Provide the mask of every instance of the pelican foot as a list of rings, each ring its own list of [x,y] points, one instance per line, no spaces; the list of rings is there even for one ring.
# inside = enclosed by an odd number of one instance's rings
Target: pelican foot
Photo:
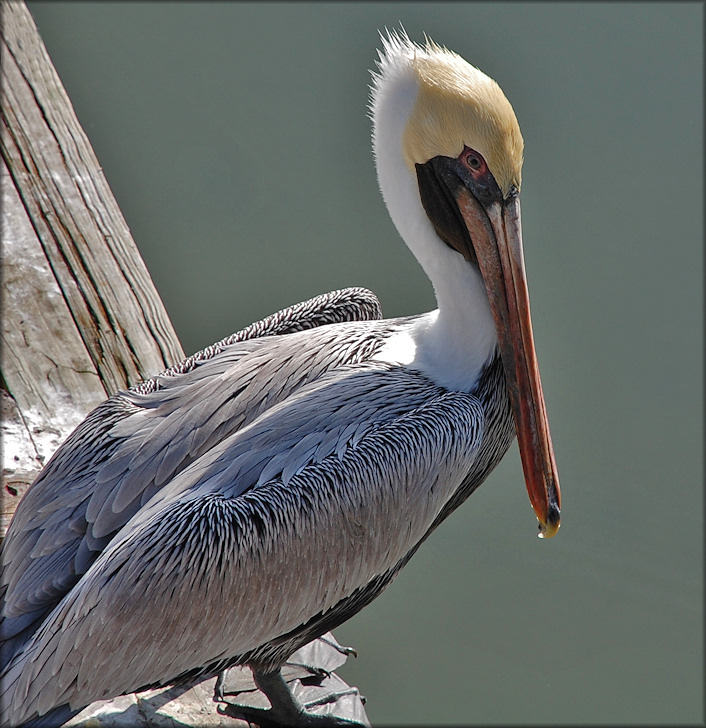
[[[326,635],[319,637],[320,641],[332,647],[346,657],[351,656],[357,658],[358,654],[356,649],[352,647],[339,644],[336,640],[330,638]],[[331,637],[332,637],[332,633],[328,633]]]
[[[308,701],[303,706],[308,709],[314,707],[334,702],[340,698],[349,695],[358,695],[362,704],[366,704],[366,697],[359,693],[358,687],[351,687],[342,691],[331,692],[316,700]]]
[[[320,667],[313,665],[304,663],[294,662],[288,662],[286,666],[299,667],[309,672],[313,677],[318,678],[326,678],[332,675],[330,671]]]
[[[230,703],[221,698],[218,712],[234,718],[247,720],[263,728],[345,728],[360,727],[364,724],[331,715],[308,713],[308,708],[335,701],[340,696],[357,692],[355,688],[344,691],[339,694],[332,694],[303,705],[295,698],[278,670],[270,673],[252,672],[257,686],[270,702],[271,707],[268,709]]]

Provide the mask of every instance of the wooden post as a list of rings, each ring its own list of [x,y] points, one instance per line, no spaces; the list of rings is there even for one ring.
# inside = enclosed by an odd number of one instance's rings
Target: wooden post
[[[24,2],[2,2],[2,110],[0,182],[2,186],[3,234],[2,291],[2,403],[4,450],[3,532],[24,485],[31,481],[48,457],[90,410],[115,391],[153,375],[184,358],[181,345],[123,217]]]

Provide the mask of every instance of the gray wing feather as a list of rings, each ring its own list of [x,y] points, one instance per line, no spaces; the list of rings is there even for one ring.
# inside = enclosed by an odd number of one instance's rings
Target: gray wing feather
[[[242,366],[245,381],[240,385],[238,367],[265,348],[278,336],[336,322],[377,319],[381,316],[379,301],[366,289],[347,289],[320,296],[279,312],[231,336],[128,391],[118,393],[94,410],[57,452],[20,503],[3,545],[2,592],[5,604],[1,630],[3,641],[28,628],[27,610],[34,613],[36,622],[63,597],[116,533],[160,487],[207,448],[244,424],[254,403],[261,409],[300,384],[307,366],[304,352],[288,359],[285,382],[259,399],[246,386],[257,382],[257,364]],[[236,382],[225,387],[222,379],[230,374]],[[12,655],[14,648],[5,646],[3,661]],[[345,355],[339,354],[335,364],[345,360]]]
[[[279,311],[206,348],[167,370],[157,377],[146,381],[132,388],[143,393],[154,391],[162,377],[169,377],[190,371],[202,361],[210,359],[232,344],[252,339],[306,330],[333,323],[356,321],[378,320],[383,317],[380,303],[375,294],[365,288],[353,287],[329,292]]]
[[[440,390],[421,377],[380,365],[365,364],[332,371],[297,391],[290,399],[267,411],[183,471],[129,521],[39,630],[5,676],[4,704],[29,706],[19,721],[70,699],[75,706],[158,682],[169,682],[182,672],[241,655],[300,626],[314,614],[330,608],[401,560],[422,537],[473,464],[482,435],[483,417],[479,402],[471,395]],[[80,664],[77,653],[107,656],[101,668]],[[261,474],[277,458],[276,472],[262,482]],[[388,528],[393,512],[405,529]],[[275,440],[263,436],[278,424]],[[358,407],[362,396],[368,407]]]

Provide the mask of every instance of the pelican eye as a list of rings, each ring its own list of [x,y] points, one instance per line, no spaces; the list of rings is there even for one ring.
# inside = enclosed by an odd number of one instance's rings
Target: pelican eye
[[[486,174],[487,166],[485,160],[479,153],[472,149],[466,147],[461,155],[461,159],[474,176]]]
[[[469,166],[473,169],[478,170],[482,167],[482,163],[479,157],[475,155],[469,155],[467,158],[467,162]]]

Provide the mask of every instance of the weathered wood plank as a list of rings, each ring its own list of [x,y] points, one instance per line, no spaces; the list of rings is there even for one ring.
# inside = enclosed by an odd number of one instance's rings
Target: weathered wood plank
[[[181,346],[95,156],[42,43],[24,3],[3,4],[2,92],[2,153],[19,196],[82,339],[85,348],[107,394],[154,374],[184,357]],[[5,378],[11,394],[14,385]]]
[[[31,436],[39,466],[45,461],[86,414],[106,397],[106,391],[87,351],[54,275],[48,265],[44,251],[13,183],[3,159],[0,174],[3,216],[2,299],[3,318],[2,335],[2,368],[3,376],[30,433],[36,428],[41,428]],[[7,454],[17,455],[13,447],[9,447]],[[30,464],[23,459],[23,468]]]

